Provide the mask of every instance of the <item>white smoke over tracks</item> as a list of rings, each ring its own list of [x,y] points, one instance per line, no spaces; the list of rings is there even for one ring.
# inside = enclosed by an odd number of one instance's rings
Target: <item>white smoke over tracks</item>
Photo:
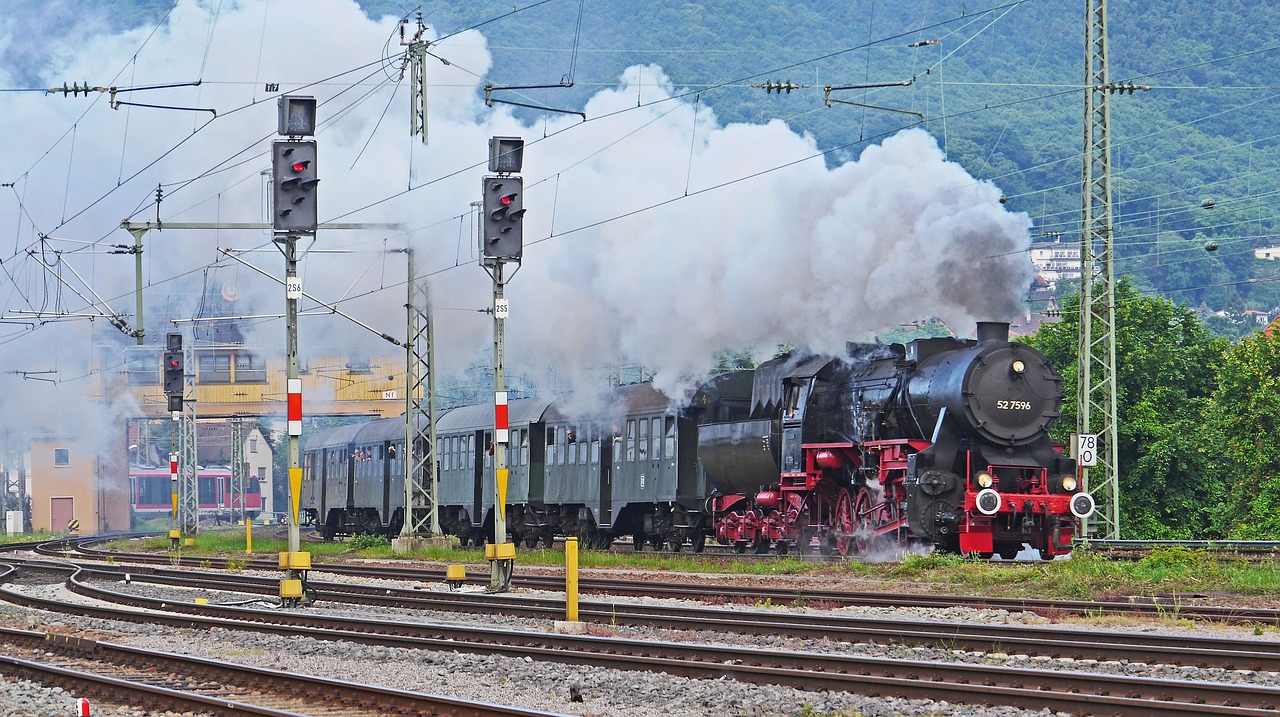
[[[673,391],[710,368],[713,353],[732,347],[767,357],[783,342],[821,352],[841,352],[847,339],[864,339],[887,326],[935,317],[964,333],[978,320],[1008,320],[1020,313],[1033,270],[1026,256],[1030,218],[1003,210],[996,187],[974,179],[958,165],[946,161],[934,139],[922,130],[907,130],[867,149],[857,161],[828,169],[810,140],[780,124],[719,126],[703,107],[695,128],[693,103],[674,100],[679,106],[659,102],[530,148],[540,169],[545,157],[573,151],[562,146],[598,134],[592,145],[603,145],[634,131],[627,148],[560,174],[556,187],[535,186],[527,190],[528,224],[535,236],[585,226],[681,196],[687,181],[692,197],[529,248],[522,277],[510,287],[513,305],[539,304],[531,316],[521,313],[511,332],[560,367],[619,353],[658,371],[658,384]],[[630,68],[619,90],[599,94],[588,107],[589,117],[621,112],[643,90],[645,102],[656,102],[673,91],[657,68]],[[553,228],[541,207],[550,206],[558,195]],[[641,78],[658,78],[657,87],[636,87]]]
[[[525,258],[508,287],[507,371],[582,376],[626,360],[657,372],[658,384],[674,394],[709,368],[717,351],[745,349],[766,357],[781,343],[832,353],[886,326],[937,316],[962,334],[980,319],[1008,319],[1020,312],[1031,273],[1027,216],[1003,210],[998,189],[946,161],[935,140],[923,130],[908,130],[866,149],[857,161],[829,168],[811,139],[778,122],[721,125],[712,106],[681,97],[658,66],[632,67],[584,107],[588,120],[555,114],[527,126],[505,106],[486,107],[480,99],[486,78],[499,76],[480,32],[464,32],[430,47],[437,60],[427,66],[429,146],[407,136],[407,81],[395,88],[396,68],[340,74],[399,50],[395,19],[369,20],[351,0],[217,4],[180,0],[159,33],[143,27],[111,35],[86,33],[73,50],[0,64],[0,77],[8,86],[28,86],[31,78],[6,77],[4,67],[21,67],[50,88],[66,81],[127,86],[205,79],[202,87],[133,95],[129,101],[219,109],[216,120],[204,113],[107,107],[105,99],[0,93],[0,127],[11,139],[0,179],[17,183],[0,194],[0,225],[13,232],[0,254],[12,272],[0,278],[7,312],[50,297],[52,283],[21,251],[41,232],[82,241],[132,242],[120,219],[153,220],[156,184],[169,187],[161,213],[166,221],[263,222],[263,171],[275,129],[275,100],[265,83],[318,96],[323,125],[318,135],[321,221],[400,223],[406,231],[320,232],[300,268],[306,291],[397,338],[404,333],[404,258],[385,250],[413,246],[419,275],[431,275],[439,371],[456,374],[489,355],[491,280],[478,265],[470,204],[478,199],[489,136],[525,137]],[[222,257],[218,248],[267,248],[245,259],[279,277],[284,264],[263,232],[155,231],[147,236],[145,295],[150,342],[175,329],[160,318],[196,316],[208,287],[233,280],[240,288],[236,309],[249,316],[283,311],[281,286]],[[5,407],[91,401],[82,389],[97,344],[97,367],[116,367],[127,340],[101,321],[1,330],[0,363],[8,370],[43,370],[55,355],[63,384],[36,383],[0,373]],[[338,316],[303,318],[299,345],[304,358],[333,352],[391,355],[403,350]],[[132,257],[68,255],[67,260],[118,312],[132,313]],[[248,343],[267,354],[284,350],[283,320],[257,320],[245,323]],[[64,295],[61,307],[79,312],[78,299]],[[22,28],[9,21],[0,30],[15,38]],[[216,167],[221,169],[189,185],[183,182]],[[0,55],[17,51],[0,37]],[[281,43],[289,33],[309,42]]]

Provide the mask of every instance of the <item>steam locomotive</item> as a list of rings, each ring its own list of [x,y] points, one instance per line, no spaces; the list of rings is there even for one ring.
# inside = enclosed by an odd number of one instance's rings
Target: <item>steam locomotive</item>
[[[1094,500],[1080,489],[1076,464],[1047,435],[1062,403],[1061,379],[1044,356],[1029,345],[1008,341],[1008,324],[983,322],[975,339],[929,338],[902,344],[849,344],[844,357],[786,355],[749,370],[724,373],[707,380],[687,401],[673,401],[646,383],[614,388],[609,406],[586,416],[564,410],[564,398],[515,400],[509,404],[509,471],[505,516],[508,537],[529,547],[573,534],[586,546],[605,546],[629,535],[633,546],[703,549],[709,537],[740,552],[867,553],[883,545],[930,544],[941,551],[1012,558],[1027,544],[1047,559],[1069,552],[1080,520],[1093,512]],[[362,532],[397,534],[403,522],[405,419],[396,417],[310,434],[304,446],[302,507],[326,538]],[[469,406],[444,412],[437,422],[438,508],[442,529],[468,544],[493,538],[492,406]]]

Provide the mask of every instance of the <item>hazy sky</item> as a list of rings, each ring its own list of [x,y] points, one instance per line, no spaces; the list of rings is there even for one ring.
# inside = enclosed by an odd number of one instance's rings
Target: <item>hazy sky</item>
[[[55,319],[58,315],[97,313],[95,294],[133,323],[133,256],[104,253],[110,244],[132,244],[120,220],[155,221],[157,184],[165,191],[159,217],[166,222],[263,222],[270,143],[276,138],[276,94],[266,86],[319,98],[320,221],[396,224],[403,230],[324,231],[302,245],[304,289],[386,334],[403,335],[405,258],[387,251],[413,246],[419,274],[431,276],[439,370],[460,373],[491,345],[491,279],[477,264],[471,203],[478,200],[491,135],[525,138],[525,258],[508,286],[507,368],[572,375],[623,360],[643,364],[672,392],[707,370],[719,349],[746,349],[765,357],[781,343],[832,353],[887,326],[935,317],[967,335],[975,320],[1008,319],[1020,312],[1032,271],[1026,253],[1030,220],[1001,206],[999,189],[947,162],[933,137],[921,130],[907,130],[865,150],[856,162],[829,168],[812,141],[781,123],[722,126],[713,106],[680,93],[657,65],[631,67],[583,108],[588,119],[554,113],[525,126],[504,106],[485,107],[480,89],[491,63],[483,32],[469,31],[432,45],[427,67],[428,145],[408,135],[408,81],[400,77],[397,19],[369,20],[350,0],[248,0],[220,3],[181,0],[163,24],[100,35],[87,15],[48,44],[31,43],[22,18],[0,19],[0,87],[13,89],[76,82],[125,88],[200,81],[201,85],[121,93],[116,100],[217,112],[112,106],[108,94],[71,97],[33,92],[0,92],[0,126],[8,148],[0,162],[0,262],[4,317],[11,322],[38,310],[42,319],[0,326],[0,392],[9,418],[25,404],[21,427],[56,426],[90,389],[90,348],[97,344],[100,364],[114,366],[127,340],[105,320]],[[226,258],[220,250],[253,251],[243,259],[278,277],[284,264],[263,231],[169,230],[146,235],[144,294],[150,339],[176,329],[161,318],[200,316],[205,293],[234,283],[237,311],[245,315],[279,314],[284,308],[280,285]],[[400,350],[343,318],[304,317],[300,338],[303,357],[337,350],[380,353]],[[283,320],[246,321],[249,342],[267,353],[283,350]],[[20,372],[46,371],[55,382],[25,380]]]

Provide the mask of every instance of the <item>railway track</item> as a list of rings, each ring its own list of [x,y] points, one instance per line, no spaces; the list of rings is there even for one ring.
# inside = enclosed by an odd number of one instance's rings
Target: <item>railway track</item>
[[[1275,715],[1280,689],[1248,685],[1130,677],[1087,672],[1004,667],[990,664],[930,662],[850,655],[772,650],[491,629],[431,623],[360,619],[217,605],[127,595],[92,585],[78,571],[67,580],[68,587],[81,594],[147,611],[103,605],[70,604],[27,596],[7,586],[0,594],[3,599],[41,609],[202,629],[216,627],[419,649],[441,649],[634,670],[662,671],[669,674],[708,679],[728,677],[745,682],[786,685],[808,690],[833,690],[970,704],[993,704],[1085,714],[1142,715]]]
[[[383,717],[389,714],[447,714],[462,717],[547,717],[557,714],[466,701],[296,674],[137,648],[71,636],[0,627],[0,674],[63,687],[78,694],[136,707],[234,717],[253,715],[268,717]]]
[[[853,642],[870,642],[996,653],[1012,653],[1078,660],[1119,661],[1257,671],[1280,672],[1280,645],[1273,642],[1121,632],[1092,632],[1043,626],[925,622],[762,610],[735,611],[704,607],[641,604],[610,601],[580,601],[579,619],[603,625],[642,625],[695,632],[707,631]],[[355,605],[370,605],[410,610],[499,614],[546,620],[563,618],[564,599],[435,591],[312,580],[310,585],[319,601]],[[132,581],[218,592],[229,591],[267,596],[273,600],[279,585],[276,578],[237,574],[209,573],[161,568],[142,573],[121,567],[83,567],[80,579],[120,582],[128,572]]]
[[[1045,616],[1147,616],[1198,619],[1240,624],[1280,624],[1280,609],[1254,607],[1226,607],[1190,603],[1207,596],[1193,593],[1141,597],[1123,601],[1054,600],[872,591],[824,590],[807,587],[726,585],[701,581],[676,583],[609,578],[581,577],[578,589],[585,594],[686,599],[704,601],[710,593],[723,603],[793,605],[904,607],[975,607],[1034,613]],[[103,561],[229,569],[233,561],[219,558],[184,558],[177,560],[166,554],[117,552],[93,548],[82,541],[64,548],[61,542],[34,544],[33,551],[71,561],[76,555]],[[352,577],[438,583],[444,580],[444,570],[415,568],[391,564],[375,565],[368,564],[316,563],[315,570]],[[512,580],[513,587],[553,591],[564,590],[562,575],[516,575]],[[278,570],[277,560],[233,560],[236,566],[249,569]],[[488,578],[472,577],[467,580],[471,585],[486,585]]]

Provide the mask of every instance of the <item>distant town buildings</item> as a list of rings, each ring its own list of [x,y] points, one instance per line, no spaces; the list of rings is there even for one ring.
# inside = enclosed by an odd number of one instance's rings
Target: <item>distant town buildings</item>
[[[1062,242],[1059,237],[1054,240],[1034,243],[1029,250],[1030,257],[1037,270],[1038,274],[1048,285],[1050,289],[1054,289],[1059,279],[1078,279],[1081,275],[1081,258],[1079,242]]]

